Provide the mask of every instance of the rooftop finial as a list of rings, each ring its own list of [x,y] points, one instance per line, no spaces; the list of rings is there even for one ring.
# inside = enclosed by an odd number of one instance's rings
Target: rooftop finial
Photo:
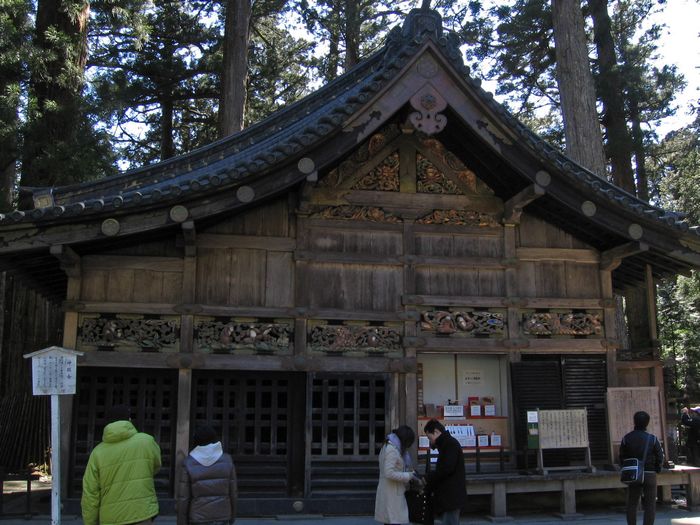
[[[429,10],[430,8],[430,0],[423,0],[422,2],[421,9],[424,10]]]

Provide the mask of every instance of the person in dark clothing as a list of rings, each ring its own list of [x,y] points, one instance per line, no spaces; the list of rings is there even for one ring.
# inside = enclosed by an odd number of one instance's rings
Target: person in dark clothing
[[[196,429],[193,438],[195,447],[183,461],[178,485],[177,506],[177,525],[192,524],[226,525],[234,522],[236,513],[237,485],[236,471],[231,456],[223,452],[222,446],[216,433],[211,427],[203,426]]]
[[[435,470],[426,474],[426,491],[432,495],[435,515],[442,515],[442,525],[458,525],[460,513],[466,502],[466,488],[463,452],[460,444],[445,428],[439,421],[432,419],[424,426],[424,431],[429,440],[431,448],[438,450],[439,454]]]
[[[620,447],[620,462],[630,458],[643,459],[645,450],[647,448],[644,470],[644,482],[640,485],[628,485],[627,492],[627,503],[626,512],[628,525],[636,525],[636,515],[640,497],[643,493],[644,525],[653,525],[655,519],[656,499],[657,488],[656,473],[661,471],[664,460],[664,452],[657,438],[648,434],[646,430],[650,420],[650,415],[642,410],[633,414],[634,430],[623,437]]]
[[[688,464],[695,466],[700,466],[700,405],[692,408],[685,407],[682,409],[681,424],[687,428],[687,437],[686,441],[687,457]]]

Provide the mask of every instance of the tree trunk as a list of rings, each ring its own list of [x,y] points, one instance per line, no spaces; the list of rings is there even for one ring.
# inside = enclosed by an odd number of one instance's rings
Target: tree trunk
[[[360,25],[358,0],[346,0],[345,5],[346,24],[345,37],[345,41],[346,48],[344,69],[347,71],[356,65],[359,60],[359,41]]]
[[[80,94],[84,80],[83,75],[87,58],[87,27],[89,15],[89,3],[79,0],[66,1],[56,0],[38,0],[35,28],[36,37],[34,41],[46,71],[32,74],[30,90],[36,106],[30,112],[30,122],[24,145],[21,186],[43,186],[61,183],[62,170],[56,164],[57,160],[51,156],[51,152],[58,143],[65,141],[66,133],[77,132],[80,115]],[[56,30],[66,37],[67,45],[46,36],[49,30]],[[77,8],[77,16],[70,16],[73,7]]]
[[[649,201],[649,195],[648,178],[645,163],[646,151],[644,145],[644,138],[643,131],[641,127],[639,106],[636,94],[630,93],[630,119],[632,126],[632,137],[634,148],[635,167],[637,186],[637,195],[641,200]]]
[[[173,118],[174,108],[172,99],[170,97],[162,99],[161,104],[161,160],[165,160],[174,156],[175,152],[173,136]]]
[[[248,57],[248,51],[252,5],[250,0],[228,0],[226,5],[223,64],[219,114],[219,136],[224,137],[242,130],[244,125],[244,114],[246,101]]]
[[[595,89],[590,67],[585,37],[584,24],[579,2],[570,0],[553,0],[552,5],[556,63],[556,76],[561,100],[567,155],[572,159],[599,176],[604,177],[606,172],[605,159],[599,121],[597,117]]]
[[[603,123],[606,129],[607,143],[607,153],[610,159],[613,182],[630,193],[636,194],[635,183],[631,164],[632,150],[632,143],[627,125],[624,102],[624,85],[619,71],[611,28],[611,22],[607,8],[607,0],[587,0],[593,21],[594,37],[598,56],[599,74],[599,95],[603,104]]]

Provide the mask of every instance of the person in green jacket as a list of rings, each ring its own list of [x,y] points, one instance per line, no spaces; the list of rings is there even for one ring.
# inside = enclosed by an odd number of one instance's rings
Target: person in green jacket
[[[84,525],[128,525],[152,522],[159,512],[159,507],[154,484],[154,476],[161,466],[161,457],[160,448],[151,435],[144,433],[139,433],[131,422],[129,408],[122,404],[111,408],[106,415],[107,424],[104,429],[102,442],[95,447],[90,455],[83,479],[83,489],[81,503]]]

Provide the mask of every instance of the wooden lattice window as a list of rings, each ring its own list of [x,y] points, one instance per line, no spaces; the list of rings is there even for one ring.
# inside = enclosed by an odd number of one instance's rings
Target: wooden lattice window
[[[311,452],[312,456],[339,457],[371,457],[377,455],[385,438],[388,425],[387,416],[388,398],[387,379],[383,376],[369,376],[319,375],[314,376],[311,386]]]
[[[193,424],[209,424],[219,432],[226,449],[235,455],[286,455],[288,451],[288,434],[290,414],[288,393],[290,386],[289,377],[274,377],[269,374],[256,376],[249,374],[245,377],[231,374],[226,375],[206,373],[195,377],[193,407]]]
[[[73,414],[70,489],[72,495],[80,491],[84,471],[91,451],[102,439],[102,434],[105,424],[105,411],[114,404],[127,404],[131,409],[131,419],[138,431],[153,435],[161,449],[162,467],[156,477],[156,489],[160,496],[173,495],[175,432],[177,409],[177,372],[170,370],[149,370],[79,367]]]

